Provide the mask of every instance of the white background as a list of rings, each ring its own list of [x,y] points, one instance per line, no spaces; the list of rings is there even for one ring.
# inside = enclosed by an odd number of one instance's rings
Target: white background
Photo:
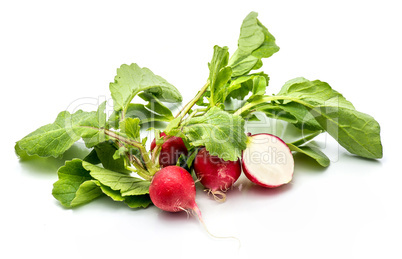
[[[3,239],[0,244],[0,258],[140,258],[157,256],[183,258],[230,258],[234,256],[268,258],[401,258],[402,228],[402,171],[398,165],[400,158],[400,118],[402,22],[398,1],[123,1],[2,1],[0,5],[0,38],[1,132],[2,139],[0,200],[1,211],[0,232]],[[170,214],[154,208],[135,210],[105,197],[73,210],[65,209],[51,196],[52,185],[57,179],[56,170],[65,160],[47,159],[20,163],[13,151],[15,142],[40,126],[52,122],[60,111],[81,106],[94,111],[97,99],[109,99],[108,83],[113,81],[116,70],[121,64],[137,63],[150,69],[176,86],[183,94],[185,102],[190,100],[206,81],[208,75],[207,64],[211,57],[214,44],[228,47],[232,54],[236,47],[240,26],[244,17],[253,10],[258,12],[260,20],[276,38],[281,50],[272,57],[264,60],[263,70],[271,76],[269,94],[277,92],[285,81],[298,76],[326,81],[355,105],[358,110],[372,115],[380,124],[385,157],[377,162],[352,156],[328,137],[322,136],[319,143],[332,160],[331,166],[325,170],[308,160],[296,158],[294,179],[289,185],[276,189],[263,189],[242,180],[230,191],[226,202],[219,205],[198,188],[197,201],[210,231],[218,236],[235,235],[241,242],[240,249],[236,240],[211,238],[196,219],[183,213]],[[78,144],[64,159],[87,152]],[[257,126],[256,131],[269,131],[273,128]]]

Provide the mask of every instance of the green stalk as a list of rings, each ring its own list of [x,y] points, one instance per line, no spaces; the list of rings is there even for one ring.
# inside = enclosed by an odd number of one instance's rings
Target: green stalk
[[[139,147],[140,152],[144,161],[146,167],[150,175],[153,176],[158,170],[159,169],[155,167],[155,165],[150,158],[149,155],[144,146],[141,145],[141,147]]]
[[[122,142],[128,145],[138,148],[144,161],[145,165],[146,168],[151,176],[155,174],[158,170],[157,169],[152,162],[150,158],[148,153],[142,143],[123,137],[112,131],[108,130],[105,129],[104,131],[106,135],[117,140]]]
[[[258,100],[247,104],[242,107],[235,112],[234,115],[240,115],[245,112],[258,105],[261,104],[278,100],[288,100],[296,102],[305,106],[309,108],[313,108],[315,107],[297,98],[290,97],[286,96],[267,96]]]
[[[146,180],[151,181],[152,179],[152,178],[148,173],[148,172],[143,169],[140,168],[142,167],[137,167],[137,166],[134,162],[133,166],[134,165],[136,169],[135,171],[134,169],[130,167],[126,167],[127,170],[137,173],[138,175]]]
[[[158,155],[160,152],[162,146],[166,141],[172,137],[174,136],[165,136],[164,139],[163,143],[157,144],[153,150],[151,156],[151,160],[154,165],[156,160],[156,159]]]
[[[142,147],[142,143],[135,141],[132,140],[124,137],[112,131],[105,129],[104,131],[105,135],[106,135],[117,140],[134,147],[140,148]]]
[[[202,96],[208,88],[210,83],[209,80],[201,89],[193,99],[183,107],[183,108],[175,117],[175,118],[179,117],[183,118],[190,110],[195,104]]]
[[[194,110],[183,122],[182,125],[184,125],[192,118],[196,116],[198,112],[207,111],[207,109],[198,109]]]

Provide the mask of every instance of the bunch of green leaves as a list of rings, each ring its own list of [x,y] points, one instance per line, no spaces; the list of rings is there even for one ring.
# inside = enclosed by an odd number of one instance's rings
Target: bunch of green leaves
[[[83,204],[101,195],[106,195],[117,201],[123,201],[131,207],[145,207],[151,204],[148,193],[151,176],[158,170],[157,165],[152,164],[149,157],[149,152],[145,149],[146,138],[141,138],[140,131],[142,126],[157,121],[169,121],[174,118],[171,112],[164,103],[169,102],[181,102],[182,97],[179,91],[160,76],[153,74],[148,68],[141,68],[136,64],[130,65],[123,65],[118,69],[114,82],[110,83],[110,89],[114,105],[114,111],[108,119],[105,111],[106,102],[100,104],[98,110],[94,112],[88,112],[80,110],[72,114],[67,111],[61,112],[53,123],[41,127],[18,141],[15,146],[16,154],[22,158],[29,156],[50,157],[60,157],[76,142],[81,139],[91,151],[83,160],[78,158],[68,162],[58,170],[59,179],[54,185],[53,194],[64,206],[71,207]],[[149,104],[131,103],[137,95]],[[130,175],[133,171],[137,175]]]
[[[257,13],[251,12],[244,20],[241,27],[237,50],[230,56],[228,48],[215,46],[212,58],[208,65],[209,74],[205,84],[196,95],[174,116],[167,103],[179,103],[183,100],[180,92],[164,79],[146,68],[142,68],[135,64],[121,66],[109,87],[113,102],[113,111],[109,117],[105,116],[106,103],[102,103],[96,111],[88,112],[80,110],[72,114],[67,111],[61,112],[53,123],[41,127],[18,141],[15,146],[16,153],[22,158],[29,156],[50,157],[60,157],[77,141],[82,139],[91,152],[84,158],[76,158],[67,162],[58,171],[59,180],[53,186],[53,194],[65,207],[74,207],[88,202],[104,194],[116,201],[122,201],[132,208],[147,207],[151,202],[149,195],[150,180],[159,169],[158,157],[162,145],[170,136],[179,136],[184,140],[189,151],[188,157],[181,156],[177,164],[190,168],[199,147],[204,147],[212,154],[226,160],[238,160],[247,145],[247,136],[245,132],[245,121],[255,119],[254,112],[263,112],[266,116],[286,121],[303,130],[307,129],[309,134],[297,141],[288,144],[291,150],[312,157],[320,166],[329,166],[329,160],[321,150],[309,144],[313,138],[326,131],[351,153],[368,158],[380,158],[382,154],[379,125],[371,116],[357,111],[350,102],[324,82],[298,78],[288,81],[277,95],[266,95],[269,79],[268,75],[261,71],[254,71],[263,67],[262,58],[268,58],[279,50],[274,37],[257,18]],[[140,134],[149,130],[154,130],[156,147],[151,151],[146,149],[147,138]],[[243,105],[233,110],[229,104],[234,100],[240,100]],[[133,102],[136,96],[147,104]],[[158,136],[162,129],[168,137],[162,138]],[[161,123],[161,127],[156,129],[155,122]]]
[[[351,153],[363,157],[373,159],[377,159],[382,157],[382,148],[380,136],[380,127],[377,121],[369,115],[356,110],[352,103],[345,99],[342,94],[334,90],[326,83],[318,80],[310,81],[304,78],[296,78],[286,82],[278,94],[270,96],[266,95],[250,100],[234,114],[243,114],[243,116],[258,111],[263,112],[269,117],[286,121],[294,125],[302,130],[306,129],[313,132],[312,136],[314,137],[322,132],[326,132],[339,142],[339,144]],[[328,159],[320,150],[303,146],[306,142],[298,142],[296,143],[288,143],[291,150],[303,153],[316,159]],[[328,166],[329,163],[318,163],[323,166]],[[312,137],[308,137],[311,141]]]

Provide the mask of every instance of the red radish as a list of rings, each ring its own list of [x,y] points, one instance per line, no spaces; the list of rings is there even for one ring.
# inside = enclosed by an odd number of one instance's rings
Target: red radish
[[[188,151],[182,139],[183,138],[172,136],[163,143],[161,149],[159,157],[159,163],[161,167],[165,167],[171,165],[176,165],[177,162],[181,154],[187,155]],[[150,148],[152,150],[156,147],[156,143],[155,139],[154,139],[151,144]],[[159,137],[166,137],[166,134],[162,132]]]
[[[243,151],[242,160],[243,171],[249,180],[261,186],[271,188],[277,187],[290,182],[292,178],[294,170],[294,160],[291,152],[286,143],[276,136],[269,134],[257,134],[248,136],[248,141],[247,148]]]
[[[195,202],[196,190],[194,181],[189,172],[178,166],[168,166],[163,168],[154,175],[149,190],[149,194],[152,201],[155,206],[165,211],[171,212],[186,211],[191,210],[196,214],[207,232],[212,236],[216,238],[233,238],[239,240],[234,237],[217,237],[209,232],[202,218],[201,212]]]
[[[203,147],[198,153],[194,161],[194,170],[198,178],[203,185],[203,186],[207,188],[209,192],[213,194],[215,200],[223,202],[226,198],[226,196],[223,192],[227,191],[237,180],[241,174],[241,165],[240,160],[234,161],[225,161],[216,156],[211,156],[209,152]]]
[[[163,168],[154,175],[149,190],[150,197],[154,205],[165,211],[174,212],[192,210],[201,218],[201,214],[195,201],[196,190],[194,181],[189,172],[182,168],[177,166],[168,166]]]

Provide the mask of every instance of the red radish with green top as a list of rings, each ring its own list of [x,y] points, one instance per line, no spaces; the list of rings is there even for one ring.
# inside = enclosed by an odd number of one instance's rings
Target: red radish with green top
[[[277,187],[289,183],[292,179],[294,168],[294,161],[292,153],[284,141],[272,134],[260,134],[250,135],[248,138],[247,148],[243,151],[242,160],[243,171],[248,179],[257,184],[264,187],[271,188]]]
[[[181,154],[187,155],[188,151],[184,143],[182,138],[174,136],[172,136],[168,139],[162,144],[159,156],[159,163],[161,167],[165,167],[171,165],[176,165],[177,162]],[[156,140],[154,139],[151,144],[150,149],[153,150],[156,146]],[[166,138],[167,135],[163,132],[160,135],[160,137]]]
[[[213,194],[215,200],[223,202],[226,198],[224,192],[228,190],[237,180],[241,174],[241,165],[240,160],[234,161],[226,161],[216,156],[211,156],[209,152],[203,147],[198,153],[194,161],[194,170],[198,178],[203,185],[209,192]]]

